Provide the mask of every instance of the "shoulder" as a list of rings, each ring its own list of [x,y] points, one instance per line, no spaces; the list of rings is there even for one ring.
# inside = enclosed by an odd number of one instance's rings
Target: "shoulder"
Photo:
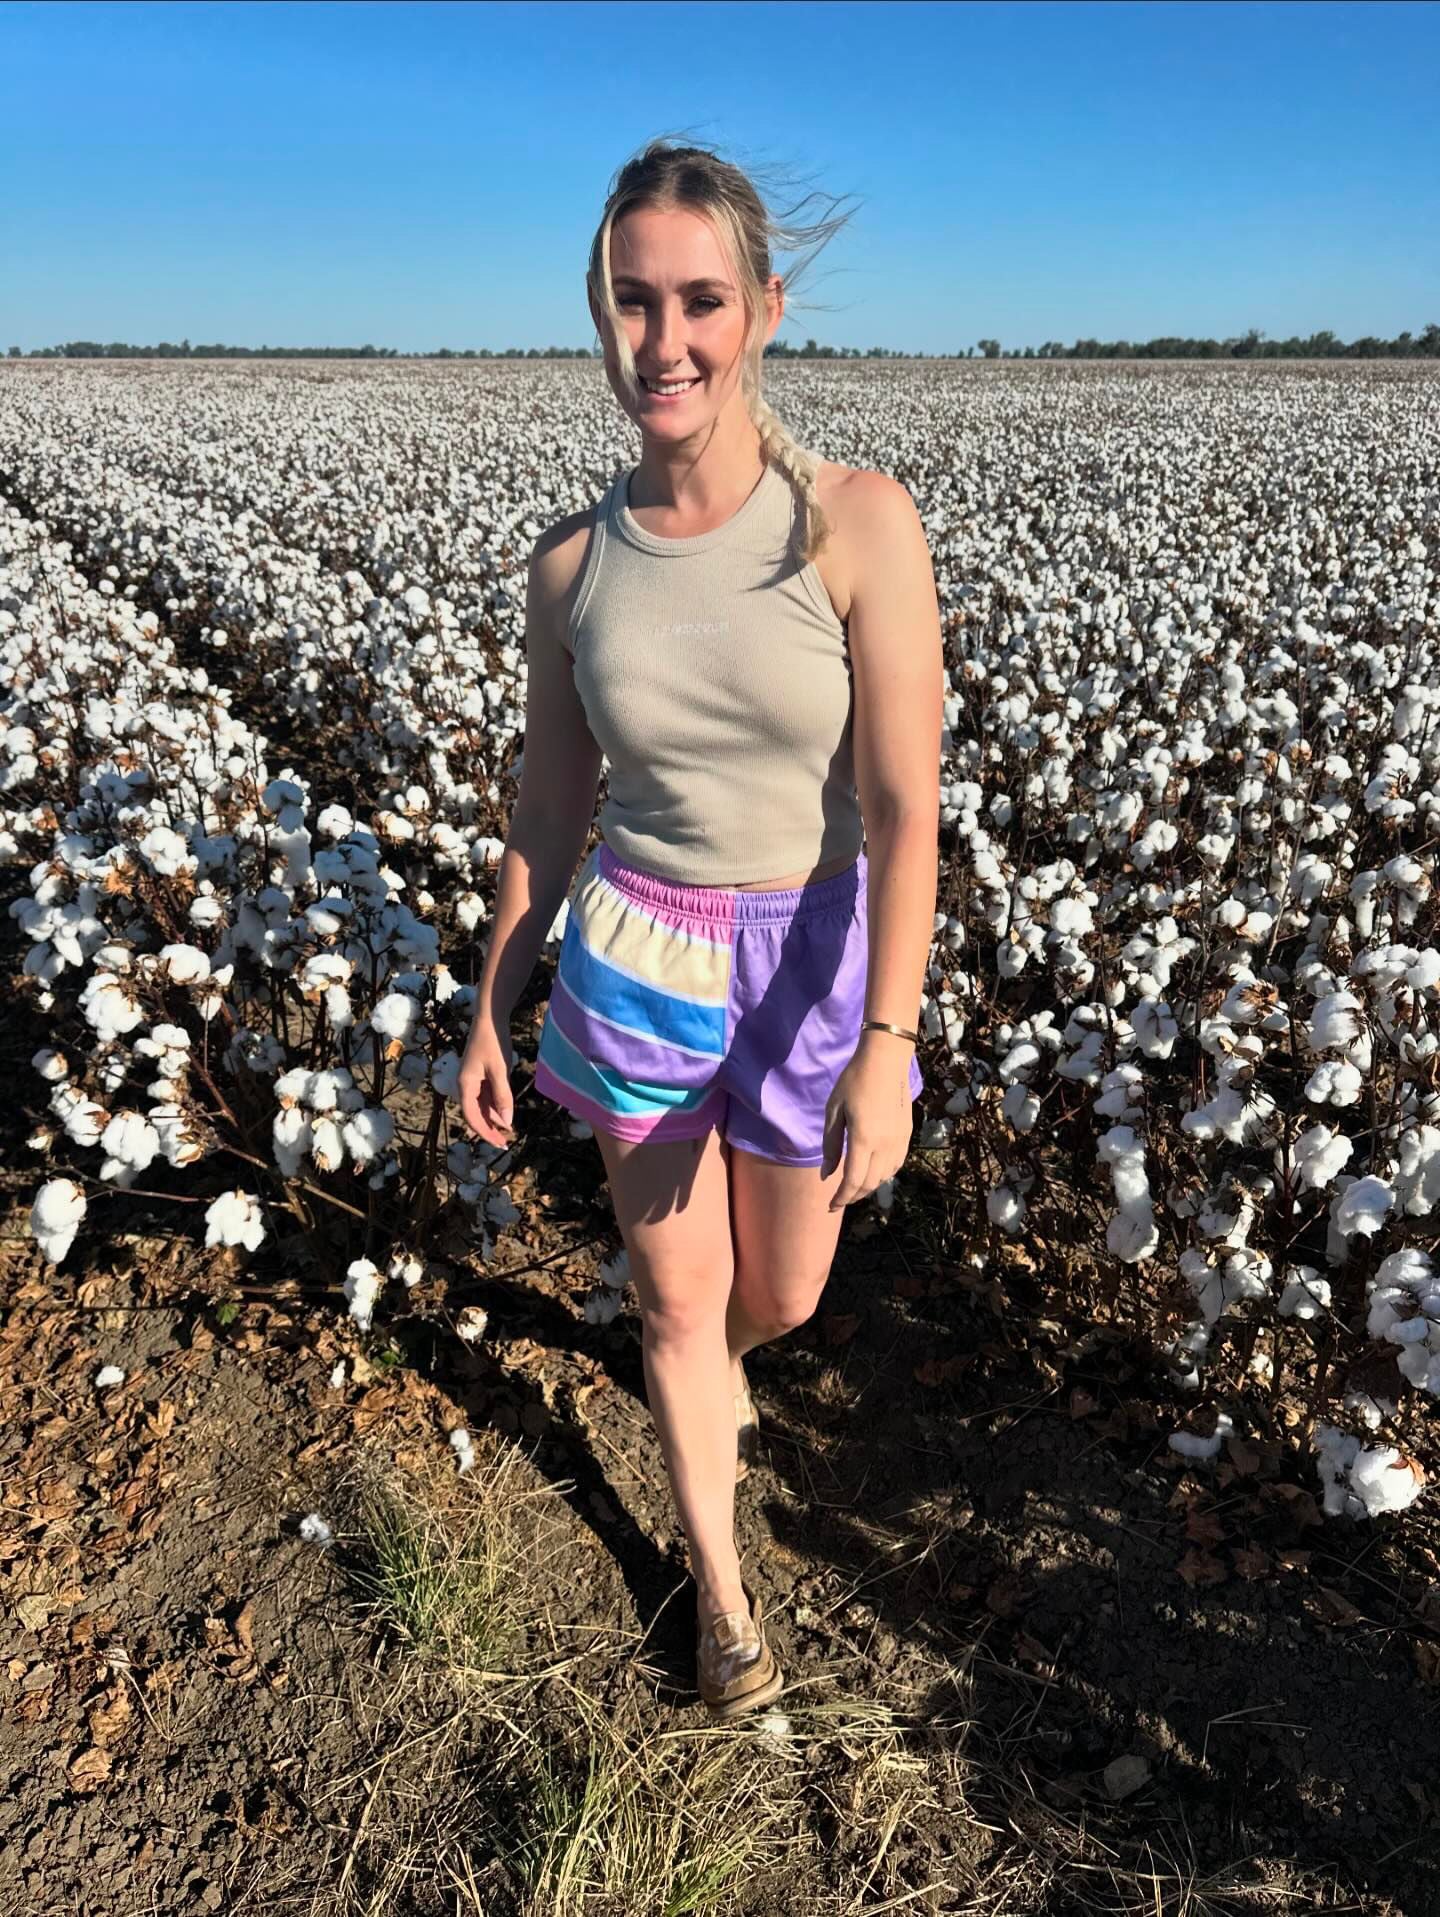
[[[925,533],[912,497],[904,484],[881,472],[817,460],[816,489],[821,509],[833,532],[817,563],[838,615],[846,621],[856,600],[868,586],[883,590],[885,573],[907,546],[925,547]]]
[[[919,519],[911,496],[904,484],[881,472],[821,460],[817,464],[816,487],[822,510],[837,530],[862,539],[892,529],[900,522]]]
[[[532,611],[541,614],[557,635],[567,633],[596,529],[596,523],[604,497],[586,508],[566,515],[545,528],[537,538],[529,556],[527,595]]]
[[[531,551],[529,565],[531,576],[547,598],[560,597],[577,583],[594,529],[599,505],[598,501],[585,509],[568,514],[544,529],[537,538]]]

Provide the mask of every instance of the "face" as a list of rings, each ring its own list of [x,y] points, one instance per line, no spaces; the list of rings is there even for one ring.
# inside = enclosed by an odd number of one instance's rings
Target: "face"
[[[733,399],[737,404],[747,315],[733,273],[714,227],[704,217],[682,209],[632,208],[611,229],[611,272],[621,319],[641,385],[637,406],[631,403],[620,380],[611,344],[606,342],[606,371],[617,399],[646,436],[678,445],[709,426]],[[767,292],[765,340],[772,338],[783,314],[783,293],[779,277],[773,275]],[[646,381],[687,382],[674,398],[649,391]],[[599,314],[592,304],[592,317],[599,329]]]

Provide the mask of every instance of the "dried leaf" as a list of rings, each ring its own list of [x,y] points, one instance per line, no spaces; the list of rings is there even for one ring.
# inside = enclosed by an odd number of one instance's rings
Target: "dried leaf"
[[[1426,1683],[1440,1684],[1440,1643],[1427,1639],[1414,1639],[1411,1645],[1418,1676]]]
[[[986,1591],[985,1600],[988,1609],[997,1616],[1007,1617],[1013,1614],[1027,1594],[1025,1583],[1019,1575],[1013,1572],[1005,1572],[993,1580]]]
[[[162,1399],[151,1413],[145,1418],[145,1427],[150,1436],[158,1441],[165,1438],[173,1428],[177,1415],[177,1407],[173,1400]]]
[[[1077,1420],[1090,1415],[1097,1409],[1097,1401],[1091,1393],[1077,1385],[1070,1393],[1069,1402],[1069,1414],[1072,1420]]]
[[[129,1726],[131,1719],[131,1706],[128,1692],[123,1683],[117,1683],[88,1711],[87,1720],[90,1736],[97,1747],[105,1748],[119,1741]]]
[[[1284,1505],[1295,1522],[1303,1526],[1319,1525],[1323,1522],[1319,1507],[1313,1495],[1302,1487],[1286,1481],[1278,1481],[1264,1487],[1265,1495],[1272,1497]]]
[[[916,1381],[927,1386],[934,1386],[953,1380],[969,1368],[972,1358],[967,1354],[940,1359],[934,1358],[924,1360],[913,1368],[913,1375]]]
[[[826,1314],[821,1319],[826,1344],[831,1347],[844,1346],[852,1340],[862,1321],[859,1314],[849,1313],[845,1314]]]
[[[1176,1567],[1180,1577],[1192,1587],[1217,1584],[1226,1581],[1229,1574],[1223,1562],[1208,1553],[1193,1549],[1186,1552]]]
[[[1343,1594],[1331,1587],[1316,1584],[1308,1602],[1322,1621],[1342,1626],[1349,1626],[1363,1621],[1363,1614]]]
[[[1273,1571],[1273,1563],[1268,1554],[1259,1548],[1246,1546],[1236,1548],[1232,1554],[1235,1571],[1241,1576],[1248,1579],[1256,1579],[1270,1576]]]
[[[112,1759],[109,1752],[97,1747],[90,1747],[75,1756],[67,1767],[67,1777],[72,1788],[81,1793],[88,1793],[94,1790],[109,1777]]]
[[[254,1598],[246,1600],[236,1618],[233,1628],[234,1637],[247,1653],[254,1654],[253,1632]]]
[[[1015,1645],[1016,1653],[1022,1662],[1046,1669],[1053,1669],[1054,1660],[1053,1655],[1042,1643],[1024,1630],[1016,1632]]]
[[[1185,1535],[1191,1542],[1199,1544],[1218,1544],[1225,1540],[1224,1528],[1218,1517],[1211,1511],[1193,1505],[1187,1510],[1185,1524]]]
[[[38,1634],[48,1626],[50,1615],[50,1600],[38,1594],[26,1594],[16,1600],[14,1609],[19,1620],[25,1629]]]

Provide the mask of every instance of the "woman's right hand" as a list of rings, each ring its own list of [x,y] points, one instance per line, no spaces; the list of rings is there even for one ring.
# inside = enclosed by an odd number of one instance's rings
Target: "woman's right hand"
[[[513,1103],[508,1072],[515,1054],[508,1031],[500,1031],[489,1019],[474,1024],[462,1055],[458,1079],[462,1117],[472,1133],[488,1143],[502,1149],[510,1144],[513,1136]]]

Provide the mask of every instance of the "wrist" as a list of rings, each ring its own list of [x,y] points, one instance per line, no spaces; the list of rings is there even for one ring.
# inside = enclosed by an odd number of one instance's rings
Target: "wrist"
[[[867,1018],[862,1021],[860,1036],[861,1043],[872,1040],[896,1046],[909,1045],[913,1048],[918,1042],[918,1029],[900,1027],[890,1022]]]

